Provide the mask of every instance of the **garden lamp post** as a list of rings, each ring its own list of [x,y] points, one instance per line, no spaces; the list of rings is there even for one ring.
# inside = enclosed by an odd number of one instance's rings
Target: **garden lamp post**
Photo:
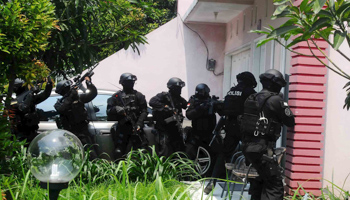
[[[75,135],[68,131],[60,129],[47,132],[38,135],[30,144],[28,150],[28,160],[30,169],[32,173],[40,182],[41,187],[49,190],[49,200],[57,200],[60,191],[68,187],[68,183],[78,174],[85,160],[83,146],[80,140]]]

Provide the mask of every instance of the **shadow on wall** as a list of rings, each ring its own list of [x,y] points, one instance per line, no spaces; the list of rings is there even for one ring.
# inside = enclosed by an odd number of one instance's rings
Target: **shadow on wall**
[[[141,55],[145,54],[147,52],[147,48],[146,45],[142,44],[137,46],[139,51],[136,50],[138,49],[132,49],[134,48],[130,47],[126,50],[125,51],[125,55],[127,59],[130,55],[133,60],[139,60],[141,59]]]
[[[222,92],[223,76],[215,76],[212,71],[208,71],[206,68],[207,60],[212,58],[216,60],[216,66],[215,70],[216,74],[218,74],[223,71],[224,67],[223,60],[224,62],[225,39],[226,29],[225,25],[218,25],[196,24],[186,24],[193,30],[190,30],[179,18],[178,22],[180,27],[182,25],[183,32],[185,53],[186,59],[185,57],[187,76],[186,84],[188,87],[189,96],[193,95],[195,91],[195,87],[200,83],[204,83],[208,85],[211,90],[210,94],[218,96],[222,99]],[[206,44],[200,39],[199,34]],[[208,55],[206,45],[208,47],[209,55]],[[193,32],[196,31],[197,33]]]

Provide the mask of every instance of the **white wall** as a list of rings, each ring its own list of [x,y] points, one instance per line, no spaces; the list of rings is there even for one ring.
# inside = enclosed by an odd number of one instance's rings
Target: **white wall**
[[[181,19],[185,19],[188,14],[189,14],[192,9],[196,4],[199,1],[197,0],[177,0],[178,5],[176,6],[178,6],[177,10],[178,14],[183,18]]]
[[[335,185],[342,187],[346,178],[350,172],[350,150],[349,146],[350,142],[350,128],[349,124],[350,120],[350,112],[343,108],[344,102],[346,95],[346,90],[341,88],[349,81],[333,72],[328,69],[327,92],[326,122],[325,131],[325,142],[324,165],[324,179],[332,181],[332,176]],[[332,49],[331,49],[329,54],[332,60],[343,70],[348,74],[350,74],[349,62],[338,53]],[[345,40],[340,49],[346,55],[350,55],[350,50]],[[350,180],[347,180],[345,186],[346,190],[350,191]],[[330,184],[325,180],[323,184],[325,187]],[[332,37],[329,41],[333,41]]]
[[[280,19],[272,20],[270,19],[276,7],[273,4],[273,0],[255,0],[254,5],[246,9],[236,17],[226,24],[226,32],[225,55],[226,53],[225,62],[225,78],[223,84],[223,93],[227,92],[231,86],[231,82],[237,83],[237,80],[232,81],[228,72],[230,71],[231,63],[231,56],[238,52],[243,48],[250,48],[251,52],[250,60],[251,59],[249,70],[253,73],[255,44],[259,39],[263,39],[265,35],[254,33],[250,33],[250,30],[256,30],[260,19],[261,21],[261,26],[263,30],[270,25],[276,27],[284,23],[287,19]],[[283,50],[280,45],[276,43],[269,42],[265,44],[264,51],[265,58],[264,63],[265,67],[259,71],[264,71],[271,68],[276,69],[288,74],[290,66],[290,52]],[[281,57],[285,51],[286,53],[284,58]],[[258,75],[256,75],[257,81],[259,85]]]
[[[135,74],[138,79],[136,82],[135,89],[146,95],[147,101],[159,92],[168,90],[166,86],[167,81],[172,77],[178,77],[186,82],[186,86],[182,91],[182,96],[187,100],[190,95],[194,94],[194,87],[199,83],[206,83],[211,89],[213,95],[218,95],[222,93],[222,76],[216,77],[211,72],[207,71],[205,66],[207,54],[203,43],[196,34],[186,27],[179,18],[176,18],[147,35],[148,44],[139,46],[141,54],[139,55],[131,49],[125,50],[121,50],[111,56],[100,62],[98,67],[94,70],[95,74],[93,80],[97,87],[101,89],[118,90],[119,84],[119,78],[122,73],[129,72]],[[200,34],[207,44],[210,54],[210,58],[217,60],[217,72],[223,71],[223,63],[219,60],[223,60],[224,44],[224,40],[225,30],[225,26],[212,26],[211,31],[207,31],[206,26],[200,25],[189,25]]]

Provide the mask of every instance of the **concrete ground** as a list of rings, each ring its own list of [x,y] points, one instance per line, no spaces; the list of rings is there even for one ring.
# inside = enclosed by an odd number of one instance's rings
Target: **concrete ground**
[[[204,186],[203,186],[202,182],[190,182],[188,183],[193,185],[193,190],[191,190],[192,194],[192,200],[224,200],[226,195],[226,190],[224,193],[222,198],[221,196],[223,189],[224,182],[218,182],[215,187],[212,193],[208,195],[206,195],[203,191],[205,187],[208,183],[208,181],[206,181]],[[236,185],[235,190],[231,199],[234,200],[239,200],[240,198],[241,190],[241,186],[243,185],[237,184]],[[245,190],[243,194],[242,200],[248,200],[250,199],[250,195],[247,194],[249,193]],[[228,199],[230,198],[226,197],[227,200],[230,200]]]

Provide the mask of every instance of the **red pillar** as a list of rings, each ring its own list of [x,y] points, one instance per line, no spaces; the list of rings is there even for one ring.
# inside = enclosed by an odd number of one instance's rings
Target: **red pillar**
[[[293,129],[289,129],[287,135],[286,174],[287,193],[291,194],[301,185],[307,192],[311,192],[317,196],[321,195],[322,180],[323,161],[325,110],[326,88],[326,80],[327,68],[320,63],[315,57],[301,56],[292,52],[290,75],[289,98],[289,104],[295,116],[296,125]],[[311,55],[310,51],[306,42],[302,42],[292,48],[299,53]],[[327,54],[328,43],[322,40],[318,40],[316,44]],[[316,55],[327,64],[326,58],[318,51],[316,47],[312,47]],[[301,189],[299,192],[302,194],[304,193]]]

